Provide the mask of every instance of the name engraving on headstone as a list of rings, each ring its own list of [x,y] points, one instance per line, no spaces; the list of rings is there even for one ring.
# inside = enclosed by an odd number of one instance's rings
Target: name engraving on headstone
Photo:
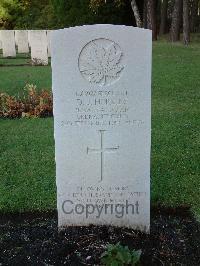
[[[144,121],[136,118],[132,120],[129,115],[130,105],[128,99],[128,92],[126,89],[122,90],[115,90],[117,91],[107,89],[103,90],[93,90],[85,89],[87,90],[82,90],[74,92],[74,112],[76,115],[76,119],[72,120],[61,121],[61,126],[105,126],[120,126],[127,125],[131,126],[140,127],[144,124]]]

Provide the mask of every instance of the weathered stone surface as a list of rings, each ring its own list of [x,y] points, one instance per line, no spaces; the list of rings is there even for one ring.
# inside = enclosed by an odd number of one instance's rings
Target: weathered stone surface
[[[28,38],[28,31],[24,30],[15,30],[15,38],[16,44],[18,48],[18,53],[29,53]]]
[[[151,131],[151,52],[152,48],[151,31],[132,27],[108,25],[95,25],[78,27],[54,31],[52,41],[52,57],[55,135],[57,192],[58,220],[60,228],[70,225],[109,224],[117,226],[124,226],[149,232],[150,220],[150,153]]]
[[[48,65],[48,61],[47,46],[47,38],[46,31],[44,30],[31,30],[29,33],[29,39],[31,50],[31,57],[33,64],[37,64]]]
[[[1,33],[2,46],[3,52],[3,57],[16,57],[15,39],[14,34],[14,30],[2,30]]]

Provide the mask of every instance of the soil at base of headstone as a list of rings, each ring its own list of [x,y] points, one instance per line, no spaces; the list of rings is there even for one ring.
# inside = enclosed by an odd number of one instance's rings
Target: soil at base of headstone
[[[151,232],[149,235],[126,228],[119,228],[108,226],[69,227],[58,233],[57,226],[57,217],[56,213],[43,213],[0,215],[0,265],[72,265],[76,266],[81,265],[101,265],[100,257],[109,242],[114,244],[119,242],[123,245],[127,245],[131,249],[142,249],[141,261],[141,265],[200,265],[200,225],[192,216],[190,212],[182,209],[172,210],[162,208],[151,211]]]

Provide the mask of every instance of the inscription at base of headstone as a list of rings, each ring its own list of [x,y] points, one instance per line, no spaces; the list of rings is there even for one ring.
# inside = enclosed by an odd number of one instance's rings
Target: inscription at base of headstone
[[[152,38],[151,31],[132,27],[108,25],[92,25],[53,31],[52,36],[52,60],[54,111],[54,127],[56,163],[57,200],[58,214],[58,224],[60,229],[66,226],[75,225],[83,226],[88,224],[123,226],[149,232],[150,222],[150,154],[151,132],[151,62]]]

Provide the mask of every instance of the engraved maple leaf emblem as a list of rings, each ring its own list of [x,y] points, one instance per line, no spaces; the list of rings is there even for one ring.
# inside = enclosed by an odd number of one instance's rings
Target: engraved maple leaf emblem
[[[105,46],[94,43],[93,43],[91,47],[88,55],[84,60],[81,65],[81,66],[80,70],[83,75],[86,75],[88,80],[93,83],[98,83],[104,85],[106,84],[107,79],[115,79],[119,77],[119,73],[121,72],[124,67],[120,64],[120,60],[122,56],[122,52],[118,49],[116,47],[114,43],[113,43],[106,47],[103,47]]]

